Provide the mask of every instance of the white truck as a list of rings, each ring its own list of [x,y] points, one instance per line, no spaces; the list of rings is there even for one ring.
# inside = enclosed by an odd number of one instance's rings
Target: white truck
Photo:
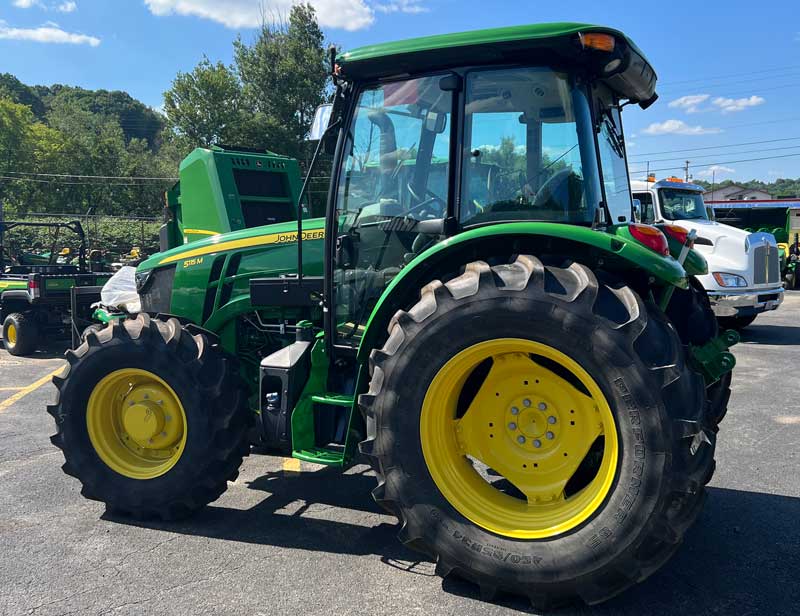
[[[778,308],[784,297],[780,269],[780,254],[774,235],[767,233],[751,233],[710,220],[703,198],[704,189],[700,186],[684,182],[675,177],[660,181],[631,181],[631,190],[634,199],[639,201],[639,217],[643,223],[661,223],[677,225],[688,231],[696,230],[695,248],[708,260],[709,274],[697,278],[708,293],[713,309],[722,327],[742,329],[752,323],[758,314]]]

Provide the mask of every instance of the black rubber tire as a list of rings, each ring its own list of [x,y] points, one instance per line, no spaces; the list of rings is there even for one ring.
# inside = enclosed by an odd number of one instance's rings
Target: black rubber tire
[[[676,329],[684,345],[702,346],[718,336],[721,328],[711,306],[708,294],[694,276],[688,290],[676,289],[668,306],[666,313]],[[706,388],[707,411],[715,424],[719,424],[726,415],[731,394],[732,372],[728,372],[717,381]]]
[[[248,431],[254,417],[246,404],[246,395],[238,373],[236,360],[227,356],[205,334],[188,332],[174,317],[164,321],[152,319],[145,313],[123,321],[118,321],[100,331],[89,332],[84,342],[75,350],[66,351],[68,366],[65,374],[53,379],[58,391],[55,404],[48,407],[48,412],[55,418],[57,432],[50,440],[63,451],[65,461],[62,470],[82,482],[82,496],[104,502],[112,512],[140,518],[180,519],[215,500],[227,489],[227,482],[235,479],[243,459],[249,452]],[[153,479],[137,480],[119,474],[106,465],[95,452],[88,435],[86,417],[88,398],[96,385],[105,375],[123,368],[140,368],[155,374],[167,382],[181,400],[188,422],[188,438],[181,458],[167,473]]]
[[[754,322],[757,316],[758,315],[751,315],[749,316],[727,317],[718,317],[719,327],[724,330],[731,329],[739,331],[743,330]]]
[[[3,340],[4,346],[8,353],[14,356],[25,356],[33,354],[37,348],[39,340],[39,329],[35,320],[31,315],[23,313],[11,313],[4,319],[3,326]],[[15,344],[11,344],[8,340],[7,330],[11,324],[15,325],[17,334],[17,340]]]
[[[400,519],[402,543],[433,556],[439,576],[454,573],[477,584],[486,600],[500,591],[528,596],[536,609],[548,609],[580,599],[591,605],[607,600],[655,571],[673,554],[704,503],[704,486],[714,470],[715,427],[707,422],[702,377],[688,366],[675,329],[653,303],[646,303],[626,285],[599,278],[587,266],[566,262],[561,267],[545,266],[535,257],[520,256],[512,263],[491,267],[482,261],[468,264],[463,274],[444,284],[437,280],[422,288],[420,301],[408,311],[399,311],[389,323],[386,345],[370,354],[371,389],[359,397],[369,433],[360,446],[377,473],[378,485],[372,493],[377,502]],[[419,435],[419,414],[428,384],[451,356],[478,342],[501,337],[518,337],[539,341],[567,353],[587,370],[601,387],[612,408],[620,437],[620,461],[613,487],[602,506],[580,526],[565,534],[544,540],[517,540],[491,533],[467,520],[446,501],[433,481],[424,460]]]
[[[82,332],[80,338],[81,342],[85,341],[89,333],[93,332],[97,333],[101,331],[106,328],[108,324],[102,323],[93,323],[85,328]]]

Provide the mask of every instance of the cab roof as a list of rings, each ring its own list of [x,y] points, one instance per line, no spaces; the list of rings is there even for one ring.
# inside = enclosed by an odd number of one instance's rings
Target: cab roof
[[[655,96],[656,75],[643,53],[623,32],[612,28],[575,22],[559,22],[515,26],[430,36],[365,46],[346,52],[337,59],[346,77],[362,80],[374,79],[475,64],[486,64],[529,60],[573,62],[580,59],[581,49],[577,42],[577,34],[586,32],[610,34],[615,37],[622,62],[620,69],[607,76],[610,87],[635,102],[642,102]]]

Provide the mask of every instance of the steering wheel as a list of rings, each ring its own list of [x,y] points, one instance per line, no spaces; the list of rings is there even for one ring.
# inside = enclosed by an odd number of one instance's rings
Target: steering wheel
[[[446,209],[447,205],[446,201],[427,187],[425,189],[425,194],[428,198],[423,200],[416,192],[410,183],[407,183],[407,189],[411,195],[416,201],[421,201],[419,203],[408,210],[407,215],[417,211],[424,211],[426,207],[438,202],[442,206],[442,210]]]
[[[537,192],[533,200],[533,207],[541,206],[547,203],[553,196],[568,180],[573,171],[569,167],[556,173],[543,184]]]

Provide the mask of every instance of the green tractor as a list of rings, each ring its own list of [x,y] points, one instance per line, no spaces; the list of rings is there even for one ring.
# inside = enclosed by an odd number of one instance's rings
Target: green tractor
[[[68,368],[55,381],[58,399],[49,409],[58,427],[52,442],[65,453],[64,471],[81,480],[82,494],[123,515],[169,519],[184,517],[221,496],[255,442],[303,461],[339,467],[367,460],[376,473],[375,501],[399,518],[401,542],[434,558],[439,575],[455,574],[478,584],[485,599],[500,591],[525,595],[540,609],[571,601],[602,602],[653,573],[671,556],[701,509],[713,469],[717,426],[728,400],[734,336],[719,333],[702,288],[692,281],[706,266],[684,233],[634,223],[621,118],[624,104],[650,105],[655,99],[656,74],[638,48],[617,30],[580,24],[545,24],[430,37],[362,48],[331,59],[336,90],[333,108],[321,109],[318,151],[333,154],[333,170],[324,219],[307,217],[288,166],[265,167],[237,183],[240,198],[268,185],[273,201],[291,197],[292,220],[240,229],[179,244],[144,261],[136,270],[142,313],[113,321],[67,354]],[[238,198],[232,189],[213,198],[235,206]],[[191,206],[182,187],[183,218]]]

